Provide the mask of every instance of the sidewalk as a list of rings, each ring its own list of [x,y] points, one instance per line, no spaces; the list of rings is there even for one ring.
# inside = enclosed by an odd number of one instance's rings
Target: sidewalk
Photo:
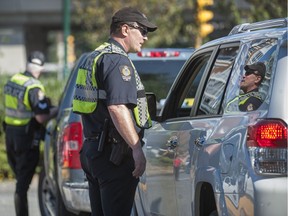
[[[1,216],[15,216],[14,201],[15,181],[15,180],[9,180],[1,182],[0,183],[0,208]],[[40,216],[40,211],[39,209],[37,189],[38,185],[38,175],[34,175],[30,188],[28,192],[28,194],[29,216]]]

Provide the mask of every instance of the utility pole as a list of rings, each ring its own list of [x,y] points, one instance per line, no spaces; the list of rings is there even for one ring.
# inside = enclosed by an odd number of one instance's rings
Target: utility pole
[[[64,18],[63,16],[63,21],[64,41],[64,63],[63,74],[63,78],[65,78],[68,74],[67,53],[67,44],[68,38],[70,34],[70,0],[63,0],[63,12]]]

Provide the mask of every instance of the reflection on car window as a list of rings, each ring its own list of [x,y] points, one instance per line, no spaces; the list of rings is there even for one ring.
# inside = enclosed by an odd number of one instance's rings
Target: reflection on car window
[[[239,95],[234,98],[227,103],[226,112],[234,112],[241,111],[245,112],[248,111],[252,111],[260,108],[268,93],[269,89],[271,76],[273,65],[277,52],[277,39],[270,39],[266,39],[256,40],[251,43],[251,46],[248,52],[246,63],[243,68],[242,77],[239,77],[239,81],[240,85],[234,87],[238,89]],[[250,82],[256,82],[257,84],[255,88],[248,88]],[[259,64],[264,65],[264,69],[258,68]],[[260,81],[257,81],[257,76]],[[260,70],[266,70],[263,72]]]
[[[259,91],[262,96],[263,101],[267,95],[269,88],[273,65],[274,64],[277,53],[277,43],[278,43],[277,39],[270,38],[268,39],[256,40],[251,44],[251,48],[249,50],[247,62],[246,64],[252,64],[256,62],[263,62],[266,66],[266,71],[264,80],[262,82],[261,86],[259,87]],[[244,70],[243,73],[245,72]]]
[[[226,85],[228,79],[238,52],[238,47],[230,47],[228,48],[224,48],[219,51],[217,58],[214,64],[212,69],[203,94],[199,108],[197,112],[198,115],[206,115],[210,114],[211,115],[220,113],[220,107],[223,97],[225,91]]]

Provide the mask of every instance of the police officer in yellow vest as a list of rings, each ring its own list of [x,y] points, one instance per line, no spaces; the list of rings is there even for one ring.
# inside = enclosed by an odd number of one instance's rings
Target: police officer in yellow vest
[[[145,172],[146,160],[142,148],[142,140],[144,129],[151,126],[146,100],[144,87],[136,70],[127,53],[140,51],[143,44],[148,38],[147,33],[155,31],[157,27],[149,21],[145,15],[135,8],[124,7],[113,15],[110,30],[110,39],[92,52],[88,54],[86,58],[80,65],[76,82],[76,87],[73,102],[73,111],[81,114],[85,139],[80,157],[81,163],[89,183],[89,193],[92,212],[93,216],[99,215],[112,216],[120,215],[123,216],[130,215],[136,189],[140,176]]]
[[[259,91],[259,87],[265,77],[266,69],[266,65],[262,62],[257,62],[252,64],[244,66],[245,72],[244,77],[243,75],[240,85],[240,89],[244,92],[229,102],[227,105],[226,111],[234,111],[239,109],[239,110],[244,112],[249,111],[257,110],[259,108],[263,101],[261,93]]]
[[[43,126],[48,120],[56,115],[58,111],[58,107],[51,107],[50,100],[46,97],[44,88],[38,78],[43,70],[44,56],[40,51],[34,51],[29,55],[25,72],[16,74],[8,81],[4,87],[5,118],[3,123],[6,135],[6,147],[8,162],[14,172],[16,179],[16,188],[14,196],[16,215],[19,216],[28,216],[28,211],[27,192],[39,160],[39,143],[42,137]]]

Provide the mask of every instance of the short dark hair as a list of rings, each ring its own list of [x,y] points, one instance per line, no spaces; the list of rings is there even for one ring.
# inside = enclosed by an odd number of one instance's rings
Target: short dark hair
[[[120,29],[121,25],[122,27],[121,23],[111,23],[110,28],[110,35],[113,34],[118,33]]]

